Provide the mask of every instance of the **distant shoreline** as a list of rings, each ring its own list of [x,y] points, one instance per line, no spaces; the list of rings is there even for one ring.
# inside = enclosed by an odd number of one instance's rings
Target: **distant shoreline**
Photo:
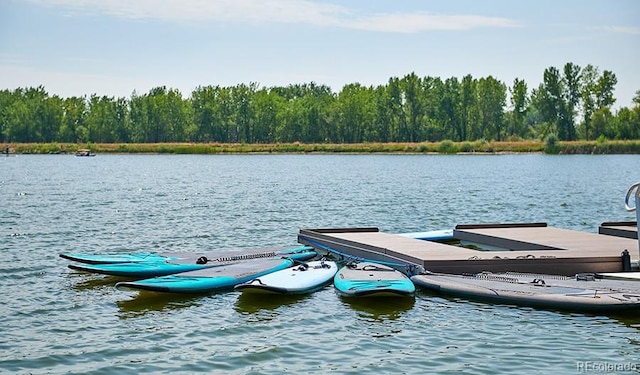
[[[512,153],[584,154],[640,154],[640,140],[610,141],[586,141],[558,142],[551,146],[541,141],[492,141],[454,142],[446,140],[441,142],[329,144],[315,143],[311,144],[297,143],[256,144],[224,143],[117,143],[113,144],[91,143],[2,143],[3,151],[8,146],[11,154],[75,154],[78,149],[87,149],[96,154],[307,154],[311,153],[326,154],[489,154]]]

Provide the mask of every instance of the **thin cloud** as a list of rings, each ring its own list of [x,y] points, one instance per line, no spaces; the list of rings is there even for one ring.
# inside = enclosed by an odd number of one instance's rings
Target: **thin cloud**
[[[482,27],[507,28],[520,26],[519,22],[507,18],[472,15],[455,15],[433,14],[422,12],[410,13],[362,14],[356,9],[332,4],[320,3],[308,0],[120,0],[30,0],[42,5],[63,7],[69,16],[77,16],[83,13],[101,13],[120,18],[135,19],[153,19],[182,22],[193,21],[219,21],[265,23],[269,22],[280,23],[298,23],[326,27],[337,27],[370,31],[398,33],[414,33],[432,30],[468,30]]]
[[[640,35],[640,27],[628,26],[606,26],[604,27],[600,27],[596,29],[599,30],[608,32],[619,33],[635,35]]]
[[[473,15],[448,15],[424,13],[414,13],[408,14],[380,14],[358,20],[350,23],[350,27],[359,29],[379,31],[412,33],[431,30],[468,30],[483,27],[495,27],[500,28],[520,26],[518,22],[504,18]]]

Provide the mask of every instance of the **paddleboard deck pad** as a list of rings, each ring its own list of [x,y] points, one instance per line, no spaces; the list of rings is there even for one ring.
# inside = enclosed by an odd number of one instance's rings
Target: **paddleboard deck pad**
[[[129,289],[173,293],[204,293],[215,292],[227,289],[232,289],[235,285],[290,267],[294,264],[290,258],[268,258],[262,259],[250,260],[222,266],[209,268],[176,274],[127,282],[120,282],[115,285],[119,289]]]
[[[350,263],[340,269],[334,277],[334,285],[339,294],[345,297],[365,297],[412,296],[415,291],[415,287],[412,281],[406,276],[400,272],[390,267],[381,264],[370,262],[362,262],[360,263]]]
[[[582,312],[600,312],[630,310],[640,310],[640,284],[633,281],[624,281],[599,279],[593,274],[580,274],[573,277],[519,273],[493,273],[483,272],[478,274],[468,275],[457,275],[434,273],[427,273],[410,277],[416,286],[447,295],[483,301],[516,305]]]
[[[262,276],[241,284],[236,285],[234,289],[244,293],[255,294],[295,294],[310,293],[322,288],[331,282],[338,269],[336,262],[320,260],[303,263],[298,263],[292,267]]]

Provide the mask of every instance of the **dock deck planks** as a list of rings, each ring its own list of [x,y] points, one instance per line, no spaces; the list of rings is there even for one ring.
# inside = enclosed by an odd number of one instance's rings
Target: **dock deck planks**
[[[628,238],[549,227],[543,223],[525,224],[458,225],[454,231],[454,237],[459,240],[508,249],[501,251],[483,251],[450,245],[414,239],[382,232],[375,228],[301,229],[298,238],[299,242],[316,247],[318,245],[331,248],[352,256],[393,263],[408,263],[421,266],[428,270],[435,272],[460,273],[489,271],[494,272],[514,271],[571,275],[583,272],[622,272],[621,253],[627,249],[633,262],[639,262],[638,240]]]

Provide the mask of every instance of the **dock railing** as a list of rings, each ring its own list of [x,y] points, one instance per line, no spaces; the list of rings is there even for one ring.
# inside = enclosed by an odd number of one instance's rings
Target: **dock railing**
[[[625,206],[627,211],[631,212],[636,211],[636,225],[640,225],[640,210],[638,209],[640,206],[640,183],[636,183],[630,187],[625,198]],[[635,196],[635,205],[630,207],[630,202],[631,196]],[[638,239],[639,255],[640,253],[640,230],[637,235]]]

